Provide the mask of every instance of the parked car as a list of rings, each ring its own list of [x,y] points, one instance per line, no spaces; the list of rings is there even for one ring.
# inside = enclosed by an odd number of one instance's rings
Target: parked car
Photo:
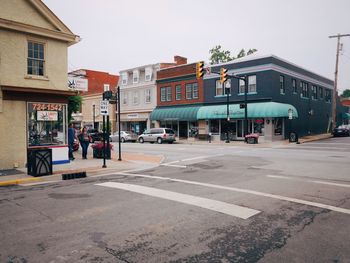
[[[103,133],[98,131],[99,130],[94,129],[90,129],[86,132],[91,136],[92,142],[98,141],[102,141],[103,139]]]
[[[121,135],[121,142],[123,143],[128,141],[135,142],[137,139],[137,135],[133,133],[132,135],[131,133],[124,131],[120,131]],[[110,141],[113,142],[118,142],[119,140],[119,133],[118,131],[111,135],[110,136]]]
[[[350,130],[345,126],[340,126],[338,127],[334,129],[333,129],[332,133],[334,137],[346,136],[350,136]]]
[[[156,142],[159,144],[163,143],[164,142],[168,142],[169,144],[173,143],[176,139],[175,138],[175,133],[172,129],[166,128],[153,128],[151,129],[146,131],[138,137],[138,140],[140,143],[149,142],[153,143]]]

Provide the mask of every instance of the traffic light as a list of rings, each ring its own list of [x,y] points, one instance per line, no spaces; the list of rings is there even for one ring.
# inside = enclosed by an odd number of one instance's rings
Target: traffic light
[[[240,109],[244,109],[245,108],[245,104],[243,103],[240,104]]]
[[[112,91],[105,91],[103,94],[103,100],[110,100],[111,99],[113,95]]]
[[[197,63],[196,66],[196,77],[197,79],[201,79],[203,77],[204,73],[204,63],[205,62],[201,61]]]
[[[227,71],[228,71],[227,69],[223,68],[222,68],[220,70],[220,83],[222,84],[227,81],[228,77]]]

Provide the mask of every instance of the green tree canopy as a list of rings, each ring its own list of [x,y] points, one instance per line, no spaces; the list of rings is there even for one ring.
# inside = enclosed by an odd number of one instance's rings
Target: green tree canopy
[[[227,50],[222,50],[222,49],[221,45],[218,45],[213,48],[209,50],[210,58],[209,57],[210,63],[211,64],[215,64],[227,62],[231,61],[235,59],[240,58],[245,56],[250,55],[258,51],[254,47],[253,49],[249,49],[247,53],[245,50],[246,49],[241,49],[241,51],[237,54],[236,58],[235,56],[231,56],[231,52]]]
[[[72,113],[74,113],[79,112],[81,107],[82,101],[82,97],[78,95],[75,96],[72,96],[68,97],[68,122],[72,122],[70,121],[74,118],[72,118]]]
[[[341,97],[345,98],[349,98],[350,96],[350,89],[346,89],[346,91],[345,89],[341,95]]]

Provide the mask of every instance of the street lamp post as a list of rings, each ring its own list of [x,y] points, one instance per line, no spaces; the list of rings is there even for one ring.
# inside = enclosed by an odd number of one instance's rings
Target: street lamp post
[[[248,125],[247,108],[247,101],[248,85],[248,76],[245,76],[244,79],[245,84],[244,93],[244,103],[245,113],[244,117],[245,115],[244,124],[244,139],[245,137],[248,133]]]
[[[93,129],[95,129],[95,104],[93,104]]]

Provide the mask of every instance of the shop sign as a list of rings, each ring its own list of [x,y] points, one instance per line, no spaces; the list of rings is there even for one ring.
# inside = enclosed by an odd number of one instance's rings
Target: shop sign
[[[82,78],[72,77],[68,77],[68,87],[75,90],[84,91],[88,91],[88,79]]]
[[[263,123],[265,121],[262,119],[257,119],[256,118],[255,123]]]
[[[137,118],[140,116],[136,113],[134,114],[129,114],[128,113],[127,118]]]
[[[62,104],[48,103],[31,103],[30,102],[29,107],[31,107],[30,111],[62,111]]]
[[[56,111],[37,111],[37,120],[40,121],[58,121],[58,112]]]

